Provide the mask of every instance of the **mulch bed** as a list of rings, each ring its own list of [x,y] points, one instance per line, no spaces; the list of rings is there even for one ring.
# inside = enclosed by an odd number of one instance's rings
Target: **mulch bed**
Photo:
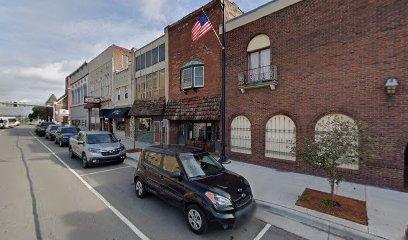
[[[140,152],[143,150],[139,148],[134,148],[136,149],[127,149],[126,152],[129,153],[133,153]]]
[[[299,206],[341,218],[361,224],[368,225],[367,211],[366,206],[366,202],[345,197],[336,195],[334,200],[340,204],[340,207],[331,208],[323,207],[321,202],[326,199],[330,199],[330,194],[328,193],[306,188],[301,197],[300,197],[303,201],[298,200],[295,205]]]

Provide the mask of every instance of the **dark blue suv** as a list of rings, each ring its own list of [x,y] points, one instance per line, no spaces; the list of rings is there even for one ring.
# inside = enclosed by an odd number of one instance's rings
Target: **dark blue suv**
[[[219,223],[225,229],[238,225],[251,217],[255,206],[253,197],[249,183],[245,178],[224,168],[222,164],[215,159],[208,153],[200,149],[176,145],[168,145],[166,146],[155,146],[147,147],[142,151],[134,177],[136,195],[140,198],[145,197],[148,193],[152,193],[184,211],[186,219],[191,230],[195,233],[200,234],[206,231],[209,223]]]

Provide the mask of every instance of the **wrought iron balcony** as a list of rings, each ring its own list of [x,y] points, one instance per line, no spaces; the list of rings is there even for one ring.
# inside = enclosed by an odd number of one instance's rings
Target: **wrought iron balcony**
[[[264,66],[260,68],[252,69],[245,71],[241,72],[238,74],[239,88],[243,94],[244,92],[245,94],[245,89],[256,88],[267,86],[269,86],[273,91],[276,87],[277,83],[277,66],[275,65],[271,65],[267,66]]]

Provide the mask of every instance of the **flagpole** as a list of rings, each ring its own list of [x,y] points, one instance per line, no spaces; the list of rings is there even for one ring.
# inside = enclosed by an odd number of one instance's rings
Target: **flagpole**
[[[214,28],[212,24],[211,23],[211,27],[217,39],[221,46],[222,47],[223,46],[219,38],[217,33]],[[208,19],[209,21],[209,19],[204,10],[203,9],[202,7],[201,9],[203,13],[206,17]]]
[[[227,159],[225,155],[225,130],[226,126],[225,121],[226,110],[225,112],[226,98],[226,67],[226,59],[225,46],[226,48],[225,39],[225,0],[222,0],[222,15],[223,13],[222,20],[222,72],[222,86],[221,107],[221,116],[222,132],[221,147],[220,162],[225,163],[227,162]]]

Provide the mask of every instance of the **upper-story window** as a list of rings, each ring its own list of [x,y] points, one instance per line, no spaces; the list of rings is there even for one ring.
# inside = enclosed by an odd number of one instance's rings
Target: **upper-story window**
[[[162,44],[158,47],[159,51],[159,62],[161,62],[165,60],[165,44]]]
[[[163,68],[162,70],[148,74],[147,75],[136,78],[136,98],[141,99],[153,97],[160,97],[165,96],[165,71]]]
[[[181,89],[185,90],[186,89],[201,87],[204,87],[204,63],[199,61],[191,61],[183,66],[181,70]]]
[[[267,35],[262,34],[253,38],[248,45],[247,49],[248,55],[248,82],[254,82],[270,80],[271,76],[270,57],[270,41]]]
[[[136,71],[137,71],[141,70],[165,60],[165,45],[164,43],[160,45],[148,51],[147,51],[139,56],[137,56],[135,61],[136,63]]]
[[[124,90],[125,96],[124,94],[125,99],[128,99],[128,89],[126,85],[124,88]]]

